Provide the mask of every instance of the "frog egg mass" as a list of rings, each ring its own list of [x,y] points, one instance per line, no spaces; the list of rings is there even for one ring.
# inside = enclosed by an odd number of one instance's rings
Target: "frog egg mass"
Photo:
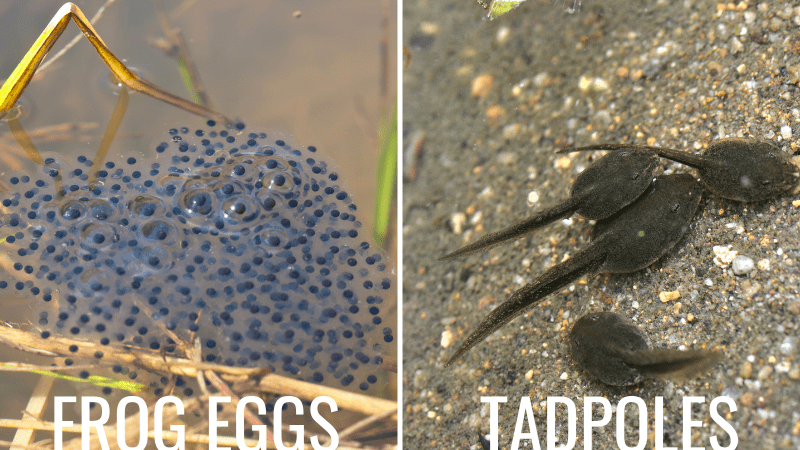
[[[97,164],[83,155],[70,162],[48,153],[38,178],[19,173],[5,173],[0,220],[0,246],[7,257],[0,279],[0,290],[32,297],[33,324],[46,336],[60,334],[175,354],[178,340],[200,339],[204,361],[236,366],[269,367],[274,372],[317,383],[363,391],[381,387],[383,346],[394,346],[393,325],[384,320],[392,306],[383,303],[393,290],[392,270],[382,252],[371,247],[355,215],[357,207],[324,162],[314,157],[315,148],[295,149],[283,138],[246,130],[242,123],[226,129],[209,120],[207,129],[171,129],[167,139],[155,147],[155,159],[147,162],[132,156]]]

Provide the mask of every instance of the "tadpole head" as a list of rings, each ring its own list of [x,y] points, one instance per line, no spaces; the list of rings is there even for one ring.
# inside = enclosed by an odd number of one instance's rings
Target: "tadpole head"
[[[720,197],[738,201],[748,202],[761,201],[775,198],[796,187],[800,182],[800,170],[783,151],[771,142],[753,138],[731,138],[717,141],[710,145],[703,156],[714,161],[714,164],[699,171],[702,183],[710,190]]]
[[[577,320],[570,333],[569,338],[572,345],[572,356],[582,368],[605,384],[620,386],[632,385],[650,377],[685,379],[707,370],[720,358],[719,352],[706,350],[681,350],[661,348],[651,349],[649,339],[643,331],[627,318],[611,312],[589,313]]]
[[[599,312],[588,314],[578,319],[571,330],[569,337],[572,348],[572,356],[583,369],[604,383],[617,386],[625,386],[635,384],[643,380],[645,376],[634,368],[630,367],[626,362],[630,355],[643,351],[647,351],[650,347],[649,339],[645,333],[623,316],[609,312]]]
[[[595,220],[603,219],[609,217],[634,201],[645,191],[652,181],[653,175],[658,165],[658,156],[654,152],[643,149],[633,148],[624,148],[609,153],[598,160],[579,175],[572,186],[571,196],[585,196],[583,201],[577,212],[584,217]]]

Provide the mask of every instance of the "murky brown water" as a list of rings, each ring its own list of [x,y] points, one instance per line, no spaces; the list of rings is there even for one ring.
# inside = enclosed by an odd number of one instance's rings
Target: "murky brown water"
[[[297,145],[314,145],[339,168],[345,185],[360,207],[358,216],[366,231],[372,228],[380,96],[381,1],[368,0],[337,2],[239,0],[222,2],[203,0],[192,2],[165,2],[172,26],[181,29],[214,107],[223,113],[244,120],[247,126],[290,133]],[[69,155],[95,152],[117,99],[107,84],[108,70],[84,38],[26,90],[23,100],[31,111],[22,123],[28,133],[49,125],[78,122],[96,123],[97,127],[78,140],[49,143],[42,139],[33,139],[40,151],[58,151]],[[147,39],[163,37],[152,2],[117,2],[111,5],[95,27],[115,55],[140,71],[146,79],[171,92],[188,98],[175,63],[149,44]],[[0,78],[8,75],[61,5],[61,1],[12,1],[0,3]],[[180,125],[200,125],[203,120],[140,94],[134,93],[111,153],[126,154],[146,149],[168,129]],[[35,378],[0,374],[0,394],[8,408],[2,417],[14,417],[24,406]],[[390,92],[395,92],[396,5],[392,1],[389,33]],[[20,314],[3,319],[17,322],[25,317],[26,306],[23,299],[3,299]],[[103,1],[77,1],[78,6],[91,18]],[[54,54],[79,31],[72,23],[50,54]],[[8,360],[22,359],[22,353],[16,352],[1,355]],[[19,399],[5,394],[11,390],[24,393]],[[7,127],[3,126],[3,139],[7,138]],[[390,257],[396,261],[396,251]]]

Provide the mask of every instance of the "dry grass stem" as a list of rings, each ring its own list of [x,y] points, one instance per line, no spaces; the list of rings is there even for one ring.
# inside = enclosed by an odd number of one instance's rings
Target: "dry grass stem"
[[[36,386],[23,414],[23,421],[27,421],[37,423],[42,423],[42,416],[47,406],[54,382],[56,378],[50,377],[42,376]],[[18,429],[15,435],[12,443],[11,450],[16,450],[29,447],[33,443],[34,431],[30,429]]]
[[[239,379],[259,378],[258,386],[261,391],[282,395],[292,395],[309,402],[320,396],[329,396],[335,400],[338,407],[368,415],[382,414],[392,411],[396,413],[397,409],[396,402],[297,380],[279,375],[267,373],[267,368],[254,368],[232,367],[217,364],[197,362],[173,356],[168,356],[152,351],[120,345],[104,345],[94,342],[58,336],[43,338],[38,333],[7,327],[0,327],[0,342],[15,348],[40,354],[56,355],[93,360],[97,351],[103,351],[103,358],[98,362],[104,365],[118,364],[137,367],[160,373],[168,372],[172,374],[194,378],[199,370],[229,376],[232,381]],[[77,347],[77,351],[70,351],[71,346]],[[34,367],[38,371],[42,367]]]

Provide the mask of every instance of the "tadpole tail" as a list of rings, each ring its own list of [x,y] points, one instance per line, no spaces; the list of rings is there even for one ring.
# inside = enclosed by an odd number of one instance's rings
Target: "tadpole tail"
[[[556,205],[541,211],[532,216],[499,231],[491,233],[466,246],[439,258],[438,261],[446,261],[475,253],[482,250],[487,250],[493,247],[518,238],[533,231],[557,220],[572,215],[580,206],[582,198],[570,197],[564,201]]]
[[[569,153],[581,151],[618,150],[626,148],[633,149],[641,149],[653,151],[660,156],[680,163],[696,169],[703,169],[708,167],[709,163],[707,159],[699,155],[679,150],[661,147],[657,147],[626,144],[598,144],[580,147],[568,148],[559,149],[556,153]]]
[[[624,358],[626,364],[652,377],[676,379],[687,379],[706,371],[716,363],[722,355],[719,351],[705,350],[689,350],[683,351],[675,349],[655,349],[643,352],[639,352],[631,358]]]
[[[659,156],[678,162],[696,169],[705,169],[709,167],[709,161],[703,157],[689,152],[666,148],[653,147],[653,150],[656,151]]]
[[[607,255],[602,236],[598,241],[577,253],[563,262],[551,268],[535,280],[512,294],[510,298],[490,312],[488,316],[479,324],[477,329],[469,335],[452,356],[445,362],[445,367],[449,366],[470,349],[503,326],[549,295],[585,274],[596,271],[606,259]]]

